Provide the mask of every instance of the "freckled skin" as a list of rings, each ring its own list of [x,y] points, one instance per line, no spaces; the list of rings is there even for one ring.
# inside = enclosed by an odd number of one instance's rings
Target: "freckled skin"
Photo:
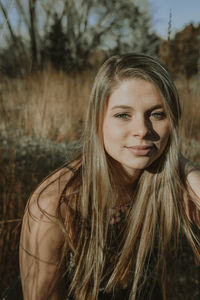
[[[151,165],[163,152],[166,147],[170,133],[170,124],[164,110],[162,96],[157,87],[151,82],[139,79],[131,79],[121,83],[112,93],[108,101],[108,105],[105,114],[103,124],[103,137],[105,150],[108,154],[122,165],[129,175],[133,176],[141,170]],[[145,151],[136,151],[131,148],[140,146],[151,147]]]

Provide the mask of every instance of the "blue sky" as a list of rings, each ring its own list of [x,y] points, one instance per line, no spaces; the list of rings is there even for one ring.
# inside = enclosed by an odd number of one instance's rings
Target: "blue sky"
[[[168,26],[169,19],[170,9],[172,10],[172,37],[175,32],[182,30],[184,26],[192,22],[196,24],[200,23],[200,0],[146,0],[150,3],[151,9],[151,14],[153,18],[152,23],[153,23],[153,27],[158,34],[163,38],[167,38]],[[16,13],[13,7],[14,0],[0,0],[5,3],[11,8],[9,17],[10,17],[12,21],[16,23]],[[136,1],[140,4],[140,0]]]
[[[154,29],[164,38],[167,38],[168,25],[170,10],[172,10],[172,33],[179,30],[183,29],[185,25],[191,22],[198,24],[200,21],[200,0],[147,0],[152,5],[153,25]]]

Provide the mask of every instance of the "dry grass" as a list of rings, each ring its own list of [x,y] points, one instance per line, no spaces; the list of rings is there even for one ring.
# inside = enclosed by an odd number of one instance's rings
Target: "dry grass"
[[[31,157],[31,162],[26,158],[21,164],[20,169],[16,157],[18,149],[14,149],[16,143],[23,135],[28,136],[33,136],[39,139],[51,139],[58,142],[64,141],[68,142],[78,138],[80,136],[92,81],[94,77],[94,70],[87,70],[80,73],[75,73],[67,76],[61,72],[57,72],[50,68],[23,80],[12,79],[12,80],[4,78],[0,84],[0,131],[7,137],[8,141],[5,138],[0,141],[8,143],[5,154],[5,145],[0,145],[0,164],[1,168],[0,181],[1,188],[0,211],[0,293],[3,291],[16,275],[18,271],[18,249],[19,233],[21,218],[28,195],[38,182],[43,177],[52,169],[56,166],[56,158],[49,164],[45,168],[44,153],[38,153],[38,157]]]
[[[1,112],[5,115],[0,121],[0,129],[10,129],[14,128],[16,134],[16,129],[26,135],[31,135],[41,138],[48,138],[59,141],[67,141],[75,139],[80,134],[80,130],[84,117],[87,106],[91,84],[94,76],[94,71],[90,69],[79,73],[74,73],[67,76],[62,72],[58,72],[50,68],[47,69],[23,80],[4,80],[1,84],[1,99],[0,97]]]
[[[200,167],[200,77],[198,77],[187,80],[185,78],[179,79],[176,83],[179,93],[181,103],[182,111],[182,117],[180,129],[180,137],[182,146],[182,150],[186,157],[195,163]]]
[[[23,80],[11,80],[5,79],[1,81],[0,86],[1,91],[0,98],[0,130],[7,133],[11,140],[18,139],[21,135],[34,136],[44,139],[48,138],[58,142],[65,141],[71,141],[78,138],[80,135],[89,96],[89,92],[95,71],[89,70],[67,76],[61,72],[56,72],[49,68],[49,69]],[[44,174],[41,173],[41,160],[37,157],[32,162],[31,169],[27,161],[20,170],[20,175],[16,163],[16,150],[11,143],[9,147],[9,159],[4,159],[5,154],[0,152],[1,171],[0,176],[1,191],[0,208],[0,280],[1,284],[0,289],[0,293],[11,282],[18,272],[18,246],[20,222],[27,196]],[[182,79],[177,82],[183,109],[183,114],[181,130],[182,149],[188,158],[200,165],[200,91],[199,78],[188,81]],[[0,145],[0,150],[4,148]],[[46,173],[51,170],[45,170]]]
[[[16,276],[16,270],[18,267],[18,261],[16,260],[18,251],[19,233],[20,219],[22,215],[24,207],[23,202],[21,198],[21,187],[22,183],[18,179],[15,173],[15,166],[14,162],[11,157],[9,164],[5,164],[1,159],[1,164],[0,180],[1,188],[0,211],[0,266],[1,264],[0,273],[0,293],[6,287],[9,280]]]

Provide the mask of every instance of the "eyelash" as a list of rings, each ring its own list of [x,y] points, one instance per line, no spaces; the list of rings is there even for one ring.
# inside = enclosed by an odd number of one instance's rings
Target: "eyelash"
[[[123,120],[128,120],[126,119],[130,118],[132,117],[127,113],[118,113],[120,114],[116,114],[115,117]]]
[[[150,117],[152,117],[157,120],[161,120],[165,118],[166,116],[164,112],[154,112],[156,113],[151,113]]]
[[[164,112],[154,112],[156,113],[152,113],[147,115],[150,119],[152,117],[156,120],[161,120],[165,118],[166,116]],[[113,116],[115,117],[123,120],[127,120],[132,117],[131,116],[131,115],[125,112],[126,113],[120,113]]]

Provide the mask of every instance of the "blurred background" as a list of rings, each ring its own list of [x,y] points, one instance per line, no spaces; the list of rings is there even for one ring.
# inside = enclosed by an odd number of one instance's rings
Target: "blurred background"
[[[200,166],[200,30],[200,0],[194,0],[117,0],[0,0],[0,170],[0,294],[10,285],[19,273],[18,258],[19,235],[22,216],[27,199],[39,182],[53,170],[68,160],[81,134],[91,86],[95,75],[102,62],[112,54],[131,52],[143,52],[160,58],[168,66],[179,92],[183,113],[180,135],[182,152],[198,166]],[[194,264],[191,252],[185,243],[180,254],[169,267],[168,290],[168,299],[195,300],[200,298],[200,271]]]

